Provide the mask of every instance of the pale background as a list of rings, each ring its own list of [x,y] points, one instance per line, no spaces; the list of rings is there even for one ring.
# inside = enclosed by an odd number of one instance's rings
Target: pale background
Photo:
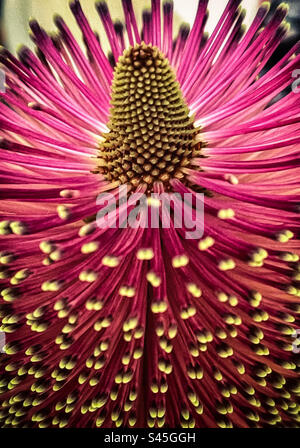
[[[57,13],[64,17],[65,20],[79,39],[80,34],[68,6],[69,0],[6,0],[4,3],[4,16],[5,32],[7,45],[11,50],[15,50],[18,45],[22,43],[30,46],[31,42],[28,36],[28,18],[33,17],[39,21],[44,28],[49,31],[55,31],[55,27],[53,23],[53,14]],[[176,26],[181,22],[187,22],[192,24],[197,10],[198,0],[174,0],[174,4],[176,15]],[[206,30],[211,32],[222,12],[228,0],[210,0],[209,7],[209,11],[210,15]],[[82,6],[94,30],[97,30],[101,36],[102,25],[94,6],[95,0],[81,0]],[[246,0],[242,3],[247,12],[245,21],[248,26],[255,14],[259,0]],[[108,3],[113,19],[122,19],[123,15],[121,5],[121,0],[109,0]],[[133,0],[133,4],[138,18],[141,18],[142,10],[151,6],[151,0]]]

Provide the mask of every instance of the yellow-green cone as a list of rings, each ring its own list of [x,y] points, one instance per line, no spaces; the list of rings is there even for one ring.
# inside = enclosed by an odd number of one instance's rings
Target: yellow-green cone
[[[170,178],[184,179],[184,174],[181,169],[189,166],[192,158],[200,155],[200,144],[196,145],[194,140],[198,131],[194,126],[194,120],[191,116],[173,71],[166,57],[155,47],[142,43],[126,50],[116,65],[112,87],[112,94],[109,126],[110,132],[105,135],[106,140],[102,146],[99,157],[101,170],[109,181],[118,181],[123,184],[130,183],[135,187],[142,183],[147,184],[150,192],[154,182],[159,181],[163,182],[167,189]]]

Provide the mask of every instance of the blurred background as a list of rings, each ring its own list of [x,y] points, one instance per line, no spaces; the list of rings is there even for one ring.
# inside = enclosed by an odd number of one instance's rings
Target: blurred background
[[[39,21],[43,27],[50,31],[54,31],[55,27],[53,23],[53,14],[56,13],[62,15],[72,29],[76,36],[81,37],[74,19],[69,9],[69,0],[0,0],[1,4],[2,18],[1,28],[2,36],[2,42],[12,51],[16,50],[17,45],[21,43],[31,46],[31,42],[28,36],[28,21],[31,16]],[[198,0],[174,0],[175,18],[175,22],[177,26],[182,22],[193,23],[198,3]],[[207,31],[212,31],[228,0],[210,0],[209,11],[210,15],[207,27]],[[82,6],[93,28],[101,35],[101,28],[100,21],[94,6],[95,0],[81,0]],[[121,4],[121,0],[109,0],[108,3],[113,19],[122,19],[123,16]],[[246,23],[250,23],[256,11],[259,0],[244,0],[243,5],[247,10]],[[143,9],[150,8],[151,0],[133,0],[134,7],[138,18],[141,18]]]
[[[5,46],[14,53],[19,44],[24,44],[32,47],[31,41],[28,35],[28,21],[30,17],[35,17],[47,31],[55,31],[55,26],[53,23],[53,15],[57,13],[63,16],[77,38],[80,39],[80,33],[73,17],[69,9],[69,0],[0,0],[0,43]],[[289,21],[291,25],[291,30],[289,36],[276,51],[270,63],[272,64],[294,44],[300,38],[300,0],[288,0],[290,6]],[[175,18],[175,30],[183,21],[192,24],[194,19],[198,3],[198,0],[174,0]],[[100,35],[101,41],[106,50],[108,50],[106,39],[101,32],[102,26],[94,7],[95,0],[81,0],[82,6],[93,28]],[[207,24],[206,31],[211,32],[216,24],[228,0],[210,0],[209,5],[209,20]],[[247,12],[245,21],[248,26],[250,24],[256,12],[258,5],[264,0],[245,0],[241,3]],[[109,0],[108,3],[113,19],[123,19],[123,15],[121,5],[121,0]],[[133,0],[134,7],[138,18],[141,19],[143,9],[150,8],[151,0]],[[272,9],[275,9],[283,0],[271,0]]]

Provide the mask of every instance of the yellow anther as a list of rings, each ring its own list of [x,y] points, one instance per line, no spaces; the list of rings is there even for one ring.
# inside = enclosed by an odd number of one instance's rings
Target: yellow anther
[[[167,302],[163,301],[156,301],[158,302],[153,302],[151,305],[151,311],[156,314],[159,313],[163,313],[167,310],[168,306]]]
[[[204,251],[207,250],[215,244],[215,240],[211,237],[207,237],[199,241],[198,246],[198,247],[200,251]]]
[[[192,366],[188,367],[187,371],[189,378],[194,379],[202,379],[203,377],[203,369],[200,367],[190,367]]]
[[[123,384],[127,384],[132,380],[133,376],[133,371],[130,370],[128,371],[123,374]]]
[[[59,424],[59,428],[63,428],[67,426],[68,422],[68,421],[67,419],[63,419],[61,420],[60,420]]]
[[[136,328],[138,324],[138,318],[136,317],[135,317],[128,319],[123,325],[123,331],[126,332],[132,330]]]
[[[153,428],[155,425],[155,420],[154,420],[150,418],[147,420],[147,424],[149,428]]]
[[[170,339],[174,339],[176,337],[178,330],[178,329],[176,324],[174,324],[170,326],[168,330],[168,335]]]
[[[117,267],[120,263],[120,259],[118,257],[110,256],[104,256],[101,261],[103,265],[112,268]]]
[[[129,394],[129,400],[133,402],[134,401],[137,399],[137,394],[136,390],[131,390]]]
[[[238,298],[235,296],[231,295],[230,297],[229,295],[229,304],[233,307],[237,306],[238,304]]]
[[[57,301],[56,301],[54,305],[54,309],[55,311],[59,311],[64,309],[66,305],[66,302],[62,299]]]
[[[152,197],[148,197],[147,200],[147,204],[150,206],[156,207],[160,207],[161,204],[160,199]]]
[[[95,228],[95,223],[90,223],[81,227],[78,233],[79,236],[82,237],[86,236],[90,234],[94,231],[96,227]]]
[[[182,417],[186,420],[188,420],[190,418],[190,414],[188,410],[187,409],[183,409],[181,412]]]
[[[124,365],[128,365],[130,363],[130,359],[131,359],[130,353],[126,353],[128,354],[123,355],[122,360],[122,364]]]
[[[55,406],[55,410],[58,411],[62,410],[66,405],[67,404],[63,401],[58,402]]]
[[[1,291],[1,296],[2,296],[4,301],[9,302],[14,302],[16,300],[17,296],[16,290],[12,288],[6,288]]]
[[[154,287],[159,287],[161,283],[161,278],[158,276],[153,272],[148,272],[146,277],[148,282]]]
[[[237,185],[239,184],[239,180],[235,175],[229,174],[227,174],[223,177],[225,177],[225,181],[226,180],[233,185]]]
[[[263,261],[249,261],[248,264],[249,266],[254,267],[261,267],[265,264],[264,263]]]
[[[44,323],[34,323],[31,328],[32,330],[40,333],[45,331],[49,328],[49,324],[46,322],[42,322]]]
[[[158,361],[158,369],[162,372],[166,374],[170,374],[172,371],[172,366],[170,362],[162,359]]]
[[[227,338],[227,334],[225,330],[221,328],[217,328],[216,331],[216,336],[221,339],[223,340]]]
[[[227,345],[226,346],[218,347],[217,350],[218,355],[222,358],[227,358],[233,355],[233,348]]]
[[[18,221],[14,221],[10,223],[10,227],[13,233],[17,235],[24,235],[26,232],[26,227],[22,222]]]
[[[183,309],[180,313],[181,318],[184,320],[188,319],[196,314],[196,308],[192,306]]]
[[[131,416],[128,421],[129,422],[129,426],[131,427],[135,426],[137,420],[136,417]]]
[[[198,332],[196,336],[197,336],[198,343],[199,342],[203,344],[206,344],[207,341],[206,336],[204,332]]]
[[[13,363],[11,363],[5,366],[5,370],[9,372],[15,371],[17,368],[17,364]]]
[[[282,232],[277,235],[277,241],[279,241],[281,243],[286,243],[291,239],[295,236],[294,235],[292,231],[287,230]]]
[[[41,289],[46,292],[46,291],[55,292],[59,291],[59,290],[61,286],[61,282],[60,282],[56,280],[49,280],[51,281],[46,281],[42,284]]]
[[[206,330],[205,331],[206,342],[212,342],[213,340],[213,335],[210,331]]]
[[[190,282],[187,286],[187,288],[188,292],[196,298],[200,298],[202,294],[202,292],[200,288],[195,284],[191,283]]]
[[[143,349],[141,348],[137,348],[133,353],[133,357],[135,360],[140,359],[143,355]]]
[[[175,268],[179,268],[187,266],[188,262],[189,264],[189,259],[187,255],[181,255],[173,257],[172,262],[172,266]]]
[[[74,327],[72,325],[68,324],[66,324],[61,331],[62,331],[63,334],[67,334],[72,332],[74,329]]]
[[[168,391],[168,384],[166,383],[162,383],[160,387],[160,391],[163,395],[164,394]]]
[[[219,210],[218,215],[219,218],[222,219],[230,219],[234,218],[235,214],[235,213],[233,209],[229,208],[230,209],[223,209]]]
[[[250,297],[249,296],[249,301],[250,305],[254,307],[258,307],[261,303],[262,299],[262,296],[260,292],[256,291],[252,291]]]
[[[123,286],[119,289],[119,293],[121,296],[130,298],[134,297],[136,292],[134,287],[124,286]]]
[[[152,392],[156,394],[157,393],[159,392],[159,388],[157,383],[152,383],[150,387]]]
[[[91,387],[95,387],[99,382],[99,378],[96,376],[92,377],[89,381],[89,384]]]
[[[72,325],[76,324],[78,320],[78,314],[76,313],[74,313],[70,315],[68,319],[68,322]]]
[[[268,256],[268,252],[264,249],[262,248],[258,248],[256,252],[253,253],[251,257],[253,262],[259,264],[265,260]]]
[[[189,353],[192,355],[190,356],[197,357],[199,356],[199,351],[197,347],[193,345],[189,348]]]
[[[223,303],[227,302],[228,300],[228,296],[227,294],[223,292],[219,292],[217,295],[219,301]]]
[[[10,226],[10,222],[9,220],[5,220],[0,222],[0,235],[7,235],[11,233]]]
[[[150,260],[154,258],[154,253],[152,248],[146,248],[144,249],[139,249],[136,255],[137,258],[142,261]]]
[[[136,329],[133,335],[135,339],[140,339],[144,336],[144,332],[143,328],[139,327],[141,328]]]
[[[6,265],[10,263],[14,260],[14,257],[12,253],[4,252],[0,252],[0,263],[4,265]]]
[[[280,258],[284,261],[289,262],[298,262],[299,260],[299,256],[297,254],[291,253],[286,253],[282,254]]]
[[[69,219],[71,215],[71,209],[64,205],[60,205],[58,206],[57,207],[57,213],[60,219],[65,220]]]
[[[79,196],[79,192],[80,191],[76,190],[64,189],[66,190],[61,190],[60,192],[60,196],[64,198],[74,198]]]
[[[295,287],[291,285],[289,287],[288,285],[287,292],[287,293],[291,295],[298,296],[300,289],[298,289]]]
[[[107,351],[109,347],[109,340],[106,340],[101,342],[99,347],[101,351],[102,352]]]
[[[103,303],[102,301],[97,299],[98,298],[92,298],[94,299],[90,299],[86,302],[85,306],[87,310],[92,311],[92,310],[99,311],[103,308]]]
[[[54,250],[56,251],[51,252],[49,256],[50,260],[55,261],[53,262],[58,261],[61,259],[62,255],[62,251],[58,249]]]
[[[24,269],[20,270],[16,273],[14,277],[18,280],[23,280],[29,277],[30,273],[30,270],[28,269]]]
[[[81,251],[83,254],[87,254],[92,253],[98,250],[99,246],[99,242],[95,241],[87,243],[83,245],[82,244]]]
[[[162,337],[163,336],[165,331],[164,326],[162,322],[159,322],[156,326],[155,330],[158,337]]]
[[[45,312],[45,308],[43,307],[39,307],[37,308],[33,311],[32,315],[30,314],[29,314],[25,317],[32,318],[39,318],[43,316]]]
[[[0,280],[4,280],[8,278],[9,278],[10,274],[8,270],[6,269],[1,269],[0,272]]]
[[[117,384],[121,384],[123,380],[123,377],[121,373],[120,373],[116,375],[115,378],[115,383]]]
[[[95,271],[89,270],[85,270],[87,271],[82,271],[79,276],[79,280],[83,282],[85,282],[92,283],[96,281],[98,277],[98,275]]]
[[[199,405],[199,401],[198,397],[195,392],[192,391],[188,393],[188,398],[190,401],[194,406],[198,406]]]
[[[13,324],[18,323],[21,318],[19,315],[8,315],[2,318],[2,323],[5,324]]]
[[[229,259],[225,260],[222,260],[219,264],[218,266],[221,271],[225,271],[232,270],[236,267],[236,265],[233,259]]]

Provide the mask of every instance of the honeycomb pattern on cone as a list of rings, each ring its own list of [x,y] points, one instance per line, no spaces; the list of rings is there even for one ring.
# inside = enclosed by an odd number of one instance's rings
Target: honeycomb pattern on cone
[[[183,97],[175,75],[165,56],[155,47],[142,43],[126,50],[120,58],[116,66],[113,80],[110,119],[108,124],[109,132],[104,135],[105,141],[102,145],[100,153],[100,170],[109,181],[118,181],[123,184],[130,183],[135,187],[142,183],[146,183],[150,192],[155,181],[162,181],[168,190],[168,183],[171,178],[184,179],[182,168],[189,167],[192,158],[201,156],[200,145],[195,143],[194,138],[200,131],[194,127],[194,118],[190,117],[189,110]]]

